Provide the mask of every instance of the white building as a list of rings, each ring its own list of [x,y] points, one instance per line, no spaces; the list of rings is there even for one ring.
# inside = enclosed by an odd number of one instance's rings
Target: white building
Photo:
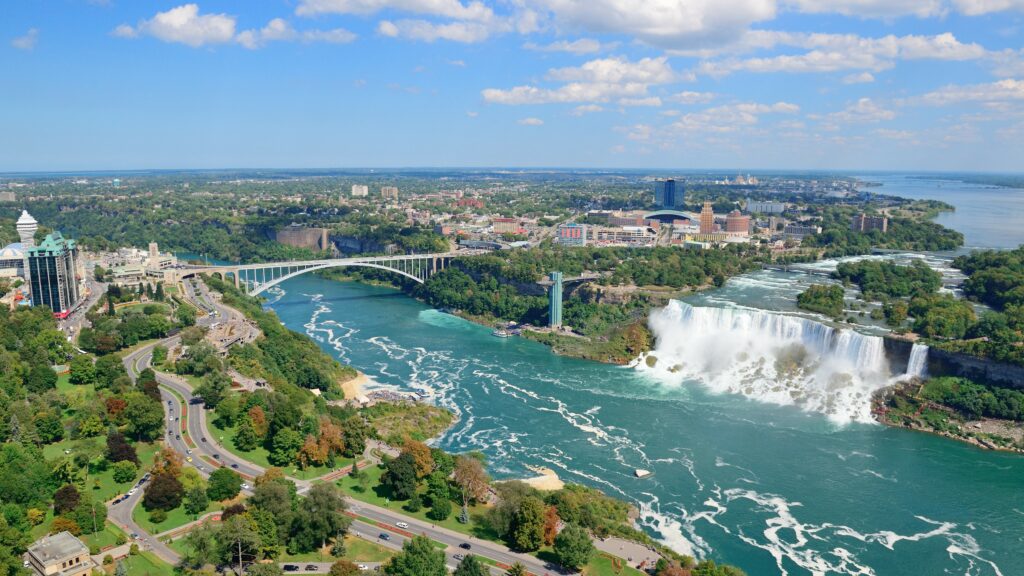
[[[351,197],[364,197],[368,196],[369,191],[369,187],[367,185],[363,185],[353,184],[351,187]]]

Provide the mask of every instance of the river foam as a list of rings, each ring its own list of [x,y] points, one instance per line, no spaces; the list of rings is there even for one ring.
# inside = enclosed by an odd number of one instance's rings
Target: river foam
[[[890,370],[881,338],[833,327],[804,318],[748,309],[709,307],[695,307],[679,301],[672,301],[664,308],[652,313],[649,324],[657,339],[656,348],[635,362],[635,368],[671,385],[679,385],[688,380],[697,379],[716,392],[739,394],[761,402],[794,406],[827,415],[835,423],[871,422],[870,401],[872,393],[890,382]]]

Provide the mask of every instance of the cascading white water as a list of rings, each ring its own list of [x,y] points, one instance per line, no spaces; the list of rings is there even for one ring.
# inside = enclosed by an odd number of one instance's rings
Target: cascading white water
[[[929,347],[926,345],[914,343],[911,350],[906,371],[905,376],[910,377],[918,377],[922,378],[927,376],[927,363]]]
[[[870,404],[872,393],[889,382],[890,376],[882,339],[849,330],[837,329],[808,319],[754,310],[694,306],[673,300],[664,308],[651,313],[649,324],[657,340],[655,349],[638,360],[635,365],[638,370],[652,374],[664,382],[676,385],[696,378],[715,391],[741,394],[762,402],[799,406],[805,410],[821,412],[837,423],[871,422]]]

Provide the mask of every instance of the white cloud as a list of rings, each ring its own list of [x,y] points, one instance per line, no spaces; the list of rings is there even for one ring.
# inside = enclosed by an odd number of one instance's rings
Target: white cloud
[[[572,112],[572,115],[577,116],[582,116],[586,114],[591,113],[600,112],[604,110],[602,106],[595,104],[587,104],[585,105],[580,105],[575,107]]]
[[[869,98],[864,97],[841,111],[829,114],[826,118],[833,123],[855,124],[874,123],[895,119],[896,115],[894,111],[883,108]]]
[[[121,24],[114,29],[111,33],[113,36],[123,38],[136,38],[138,35],[138,31],[131,26],[126,24]]]
[[[879,38],[867,38],[854,35],[789,33],[776,32],[769,35],[760,35],[759,42],[762,47],[769,48],[777,45],[804,48],[811,51],[800,54],[788,54],[765,57],[704,62],[698,68],[699,72],[713,76],[723,76],[737,71],[806,73],[817,72],[832,72],[844,70],[861,70],[880,71],[892,68],[897,60],[913,60],[926,59],[960,61],[984,58],[988,54],[983,47],[975,43],[966,44],[959,41],[950,33],[928,36],[913,35],[901,36],[891,35]]]
[[[616,44],[602,46],[602,43],[596,40],[587,38],[583,38],[572,41],[561,40],[544,45],[539,45],[532,43],[526,43],[523,47],[529,50],[548,52],[565,52],[579,55],[596,53],[610,48]]]
[[[305,43],[321,42],[338,44],[353,42],[357,36],[353,33],[345,29],[315,30],[296,31],[289,22],[281,18],[275,18],[260,30],[247,30],[239,33],[236,38],[237,42],[250,49],[257,49],[271,42],[280,41],[299,41]]]
[[[385,20],[378,23],[378,32],[384,36],[431,42],[438,40],[446,40],[464,43],[476,43],[487,39],[493,31],[491,27],[480,23],[459,21],[439,24],[422,20],[401,20],[394,22]]]
[[[466,63],[464,60],[458,59],[456,60],[448,60],[447,63],[452,66],[458,67],[462,67],[462,68],[466,67]]]
[[[517,121],[518,124],[526,126],[540,126],[544,124],[544,121],[538,118],[534,117],[527,117],[529,118],[524,118]]]
[[[22,36],[15,38],[11,41],[11,44],[14,48],[25,51],[31,51],[35,46],[38,40],[38,29],[34,28],[31,28]]]
[[[562,86],[555,88],[542,88],[534,86],[519,86],[507,90],[497,89],[486,89],[481,93],[487,102],[512,105],[555,103],[588,103],[607,102],[613,99],[647,97],[648,86],[678,81],[678,75],[672,70],[665,57],[655,58],[646,58],[636,61],[616,57],[612,58],[592,60],[578,67],[568,67],[549,70],[546,76],[549,81],[566,82]]]
[[[1006,79],[991,83],[968,85],[950,85],[916,98],[909,99],[904,103],[913,104],[923,104],[939,106],[950,105],[972,102],[988,104],[997,104],[1024,101],[1024,80]]]
[[[1024,0],[953,0],[958,9],[965,14],[970,15],[979,15],[1008,10],[1019,10],[1024,11]]]
[[[639,98],[621,98],[618,102],[621,106],[638,107],[658,107],[662,106],[662,101],[660,97],[654,96],[649,97]]]
[[[474,111],[467,111],[466,114],[468,117],[473,118],[477,118],[479,114],[478,112]]]
[[[859,73],[856,73],[845,76],[841,81],[845,84],[854,84],[871,83],[875,81],[875,76],[869,72],[863,72]]]
[[[684,91],[667,97],[667,99],[673,102],[684,104],[702,104],[707,103],[714,99],[716,95],[714,93],[706,92]]]
[[[890,18],[906,15],[912,15],[923,18],[943,15],[946,10],[943,0],[783,0],[788,4],[800,11],[808,13],[838,13],[843,15],[864,18]]]
[[[552,19],[559,29],[628,35],[649,44],[667,48],[691,48],[709,44],[723,44],[735,40],[754,23],[773,19],[776,14],[776,0],[645,0],[641,2],[634,0],[526,0],[544,15]]]
[[[991,57],[992,70],[995,75],[1001,77],[1020,77],[1024,76],[1024,49],[1018,50],[1008,49],[993,53],[992,52]]]
[[[670,125],[671,129],[677,132],[688,133],[724,133],[740,131],[751,128],[759,123],[761,116],[771,114],[794,114],[800,111],[799,106],[784,102],[779,102],[772,104],[746,103],[731,104],[711,108],[701,111],[682,115]]]
[[[186,4],[157,14],[151,19],[142,21],[134,28],[125,24],[119,26],[113,31],[116,36],[129,38],[143,34],[155,37],[163,41],[181,43],[193,47],[199,47],[204,45],[231,42],[235,37],[235,17],[224,14],[199,14],[199,7],[195,4]]]
[[[388,9],[392,10],[464,20],[486,21],[494,17],[493,11],[482,2],[478,1],[463,4],[457,0],[301,0],[296,10],[297,14],[307,16],[322,14],[372,14]]]

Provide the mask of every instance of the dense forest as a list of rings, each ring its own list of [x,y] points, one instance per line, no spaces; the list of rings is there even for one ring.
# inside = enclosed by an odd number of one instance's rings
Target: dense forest
[[[882,300],[890,298],[901,298],[934,293],[942,286],[942,276],[922,261],[916,260],[909,265],[899,265],[891,261],[862,260],[854,262],[841,262],[832,276],[846,283],[856,284],[868,300]]]
[[[924,218],[890,217],[887,232],[876,231],[864,232],[850,230],[851,218],[860,211],[854,207],[824,207],[820,210],[822,233],[804,238],[801,246],[823,248],[825,257],[829,258],[869,254],[874,248],[915,251],[941,251],[955,249],[963,245],[963,235]]]
[[[822,314],[834,318],[840,317],[844,310],[844,292],[841,286],[831,285],[813,284],[797,296],[797,306],[802,309]]]

